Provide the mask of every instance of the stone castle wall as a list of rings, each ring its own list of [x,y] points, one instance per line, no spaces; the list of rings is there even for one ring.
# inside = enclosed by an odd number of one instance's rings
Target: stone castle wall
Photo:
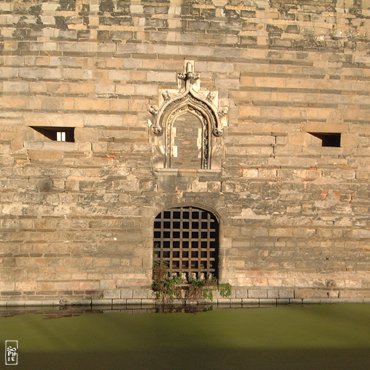
[[[153,221],[157,214],[167,208],[192,204],[212,211],[220,219],[220,280],[232,284],[235,298],[308,298],[313,297],[370,298],[370,224],[369,220],[370,126],[369,79],[370,3],[363,0],[258,0],[254,1],[210,0],[127,1],[123,0],[27,0],[2,1],[0,8],[0,301],[5,302],[32,300],[52,300],[149,298],[152,275]],[[193,168],[163,169],[157,167],[158,150],[155,136],[148,124],[150,105],[158,105],[161,91],[178,89],[177,73],[184,70],[184,60],[192,60],[203,89],[217,92],[219,105],[228,108],[227,124],[219,141],[218,168],[199,170]],[[75,127],[75,142],[57,142],[44,137],[35,127]],[[341,133],[341,147],[324,147],[319,138],[309,133]]]

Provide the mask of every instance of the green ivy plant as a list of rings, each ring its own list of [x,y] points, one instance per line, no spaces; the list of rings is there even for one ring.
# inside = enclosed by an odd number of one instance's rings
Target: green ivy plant
[[[227,298],[231,296],[232,286],[228,283],[224,283],[218,284],[216,279],[206,280],[192,279],[188,282],[184,281],[181,277],[169,274],[167,266],[158,262],[153,266],[153,278],[152,289],[155,293],[157,299],[159,299],[164,303],[170,303],[175,299],[181,299],[183,296],[183,291],[185,299],[192,301],[198,301],[202,300],[209,301],[213,301],[213,292],[217,290],[223,298]]]
[[[189,300],[194,301],[198,301],[202,299],[206,300],[211,301],[213,300],[212,283],[212,281],[194,279],[189,282],[188,288],[186,292],[186,298]]]
[[[155,293],[157,299],[160,299],[163,303],[168,303],[172,302],[174,298],[181,299],[181,285],[183,281],[181,277],[175,276],[171,276],[168,274],[167,267],[159,264],[155,264],[153,268],[153,276],[152,289]]]
[[[232,292],[232,288],[230,284],[228,283],[220,283],[218,286],[218,290],[220,294],[223,298],[228,298],[230,297]]]

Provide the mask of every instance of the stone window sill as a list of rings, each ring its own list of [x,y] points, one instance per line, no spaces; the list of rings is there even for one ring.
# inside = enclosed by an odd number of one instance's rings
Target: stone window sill
[[[87,142],[85,143],[74,142],[52,141],[24,141],[24,149],[43,150],[68,151],[91,151],[91,144]]]

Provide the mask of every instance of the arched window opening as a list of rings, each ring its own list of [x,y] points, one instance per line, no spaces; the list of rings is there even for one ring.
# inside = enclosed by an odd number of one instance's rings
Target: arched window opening
[[[219,226],[217,218],[211,213],[203,209],[192,207],[181,207],[165,210],[158,214],[154,222],[154,251],[153,263],[165,269],[171,274],[175,274],[182,277],[186,282],[195,279],[201,280],[218,279]]]

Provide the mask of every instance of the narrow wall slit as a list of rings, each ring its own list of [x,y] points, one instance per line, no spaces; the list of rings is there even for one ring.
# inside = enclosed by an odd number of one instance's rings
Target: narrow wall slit
[[[309,132],[309,134],[321,140],[321,146],[326,147],[340,147],[341,145],[341,133],[325,133],[313,132]]]
[[[76,130],[72,127],[47,127],[31,126],[32,130],[33,129],[47,138],[53,141],[68,142],[73,142],[75,141],[74,134],[74,130]]]

